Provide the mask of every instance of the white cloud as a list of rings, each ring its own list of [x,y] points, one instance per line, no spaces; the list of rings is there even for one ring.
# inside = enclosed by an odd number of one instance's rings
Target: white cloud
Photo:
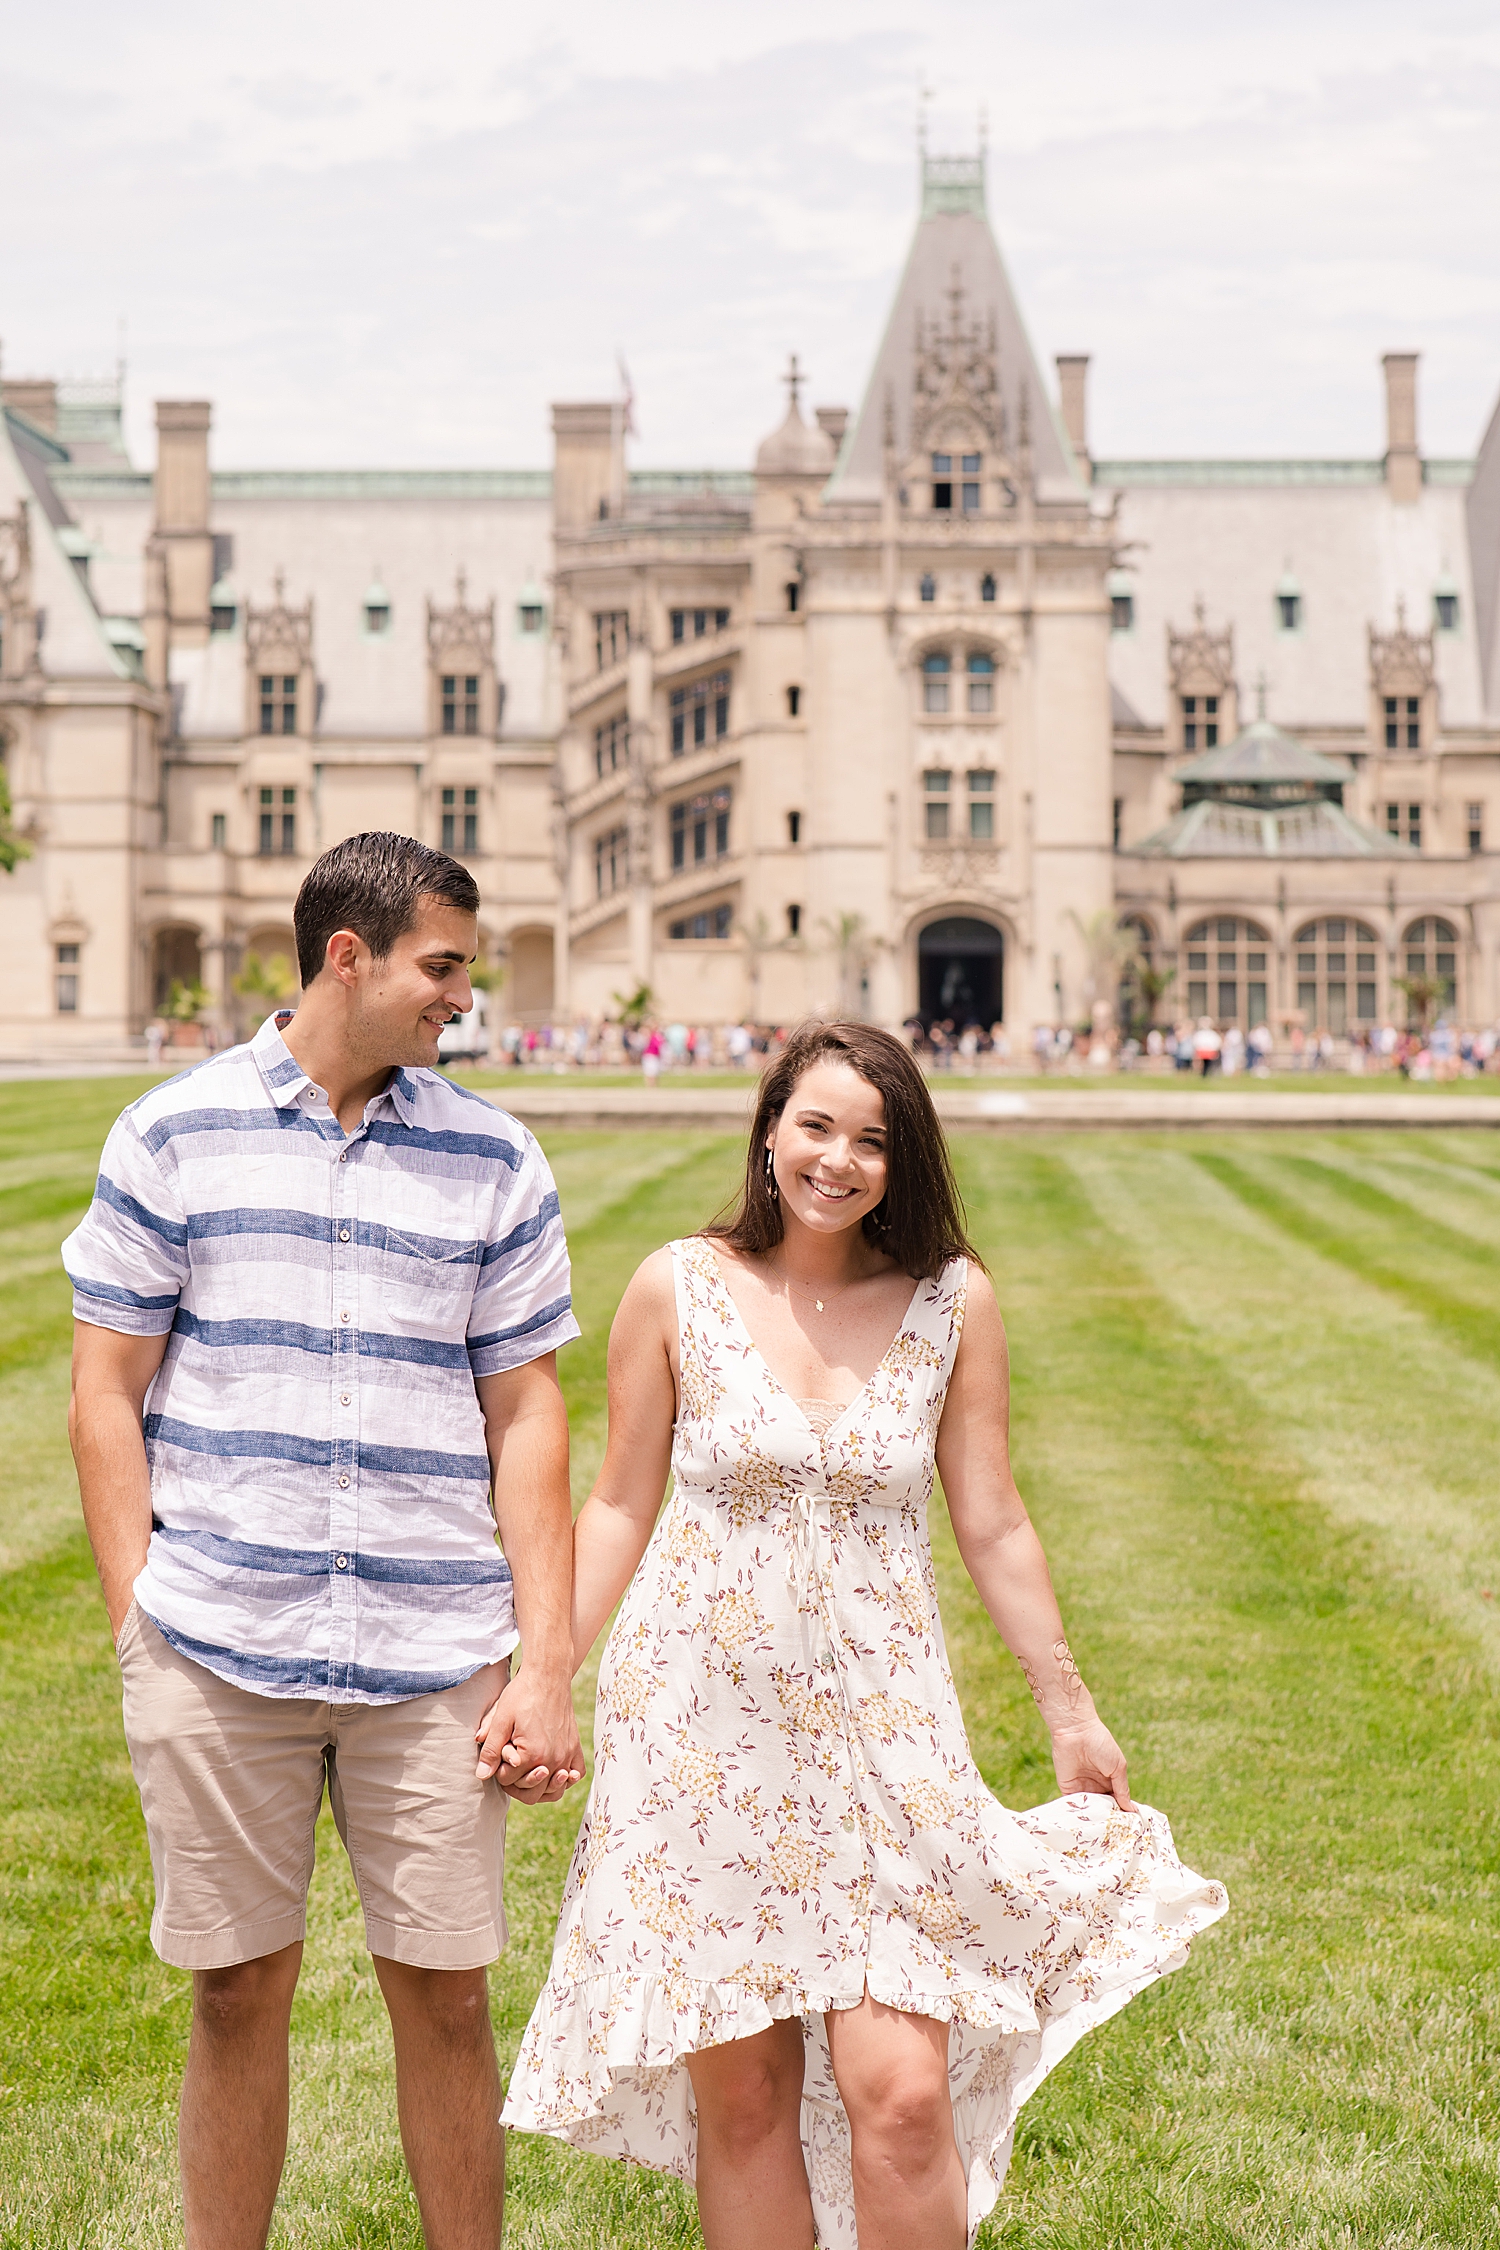
[[[0,198],[29,224],[8,230],[0,325],[11,370],[87,372],[111,358],[118,315],[129,319],[132,442],[146,459],[153,396],[211,395],[220,461],[545,461],[549,400],[607,393],[623,345],[637,385],[641,460],[743,462],[779,412],[778,370],[793,347],[811,369],[818,400],[858,399],[915,216],[915,89],[931,84],[933,145],[971,146],[980,102],[991,118],[991,211],[1039,351],[1091,349],[1095,449],[1106,453],[1377,451],[1380,350],[1422,349],[1422,436],[1434,452],[1471,448],[1500,381],[1500,22],[1492,5],[1397,6],[1392,0],[1263,0],[1252,14],[1158,0],[1034,12],[1011,1],[765,0],[754,11],[580,0],[564,19],[434,0],[424,7],[266,0],[249,19],[172,0],[132,12],[84,1],[11,23],[1,72]]]

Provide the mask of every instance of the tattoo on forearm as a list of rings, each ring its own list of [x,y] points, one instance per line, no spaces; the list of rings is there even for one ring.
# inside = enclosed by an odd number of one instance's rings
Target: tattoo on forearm
[[[1065,1639],[1061,1639],[1054,1643],[1052,1652],[1053,1658],[1063,1676],[1063,1691],[1070,1710],[1076,1707],[1083,1690],[1083,1683],[1075,1661]],[[1035,1667],[1029,1661],[1021,1659],[1021,1669],[1031,1692],[1040,1709],[1043,1702],[1043,1688]]]

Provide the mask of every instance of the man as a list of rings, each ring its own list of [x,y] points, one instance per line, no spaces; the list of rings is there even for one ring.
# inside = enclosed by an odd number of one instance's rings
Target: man
[[[193,1972],[194,2005],[180,2120],[180,2161],[188,2250],[262,2250],[286,2151],[289,2013],[301,1956],[315,1825],[325,1784],[352,1863],[394,2038],[401,2131],[430,2250],[498,2250],[504,2158],[485,1970],[506,1942],[501,1898],[505,1797],[555,1797],[583,1772],[569,1689],[571,1579],[566,1417],[556,1377],[556,1349],[577,1334],[557,1197],[541,1151],[516,1122],[433,1071],[442,1025],[470,1007],[478,892],[462,865],[408,838],[374,832],[338,844],[307,875],[294,912],[303,1000],[242,1045],[155,1089],[122,1115],[108,1138],[92,1208],[64,1248],[77,1314],[71,1430],[85,1514],[123,1671],[125,1728],[148,1829],[157,1896],[151,1939],[164,1960]],[[506,1684],[518,1627],[526,1661]]]

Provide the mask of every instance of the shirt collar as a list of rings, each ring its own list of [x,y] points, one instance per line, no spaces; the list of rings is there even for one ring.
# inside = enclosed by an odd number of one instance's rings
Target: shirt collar
[[[292,1010],[278,1010],[267,1018],[251,1042],[251,1049],[271,1100],[281,1109],[295,1102],[312,1081],[286,1045],[282,1033],[292,1020]],[[402,1124],[410,1127],[416,1123],[420,1084],[407,1069],[398,1066],[385,1088],[367,1106],[366,1117],[388,1104]]]
[[[271,1099],[277,1106],[283,1108],[294,1102],[310,1082],[307,1074],[285,1044],[282,1033],[292,1019],[293,1010],[278,1010],[267,1018],[251,1042],[251,1050]]]

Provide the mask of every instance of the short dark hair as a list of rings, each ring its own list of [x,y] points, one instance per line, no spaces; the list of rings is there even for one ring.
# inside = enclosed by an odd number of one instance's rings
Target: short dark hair
[[[478,913],[480,892],[470,872],[455,859],[406,835],[374,830],[345,838],[317,859],[300,887],[293,914],[300,981],[304,991],[324,967],[329,939],[339,928],[355,931],[378,960],[388,956],[397,940],[416,925],[420,899],[431,896],[465,913]]]
[[[845,1064],[883,1095],[887,1141],[887,1189],[879,1205],[861,1221],[865,1238],[913,1278],[937,1278],[949,1261],[962,1255],[984,1266],[966,1233],[964,1213],[944,1134],[923,1075],[909,1047],[890,1033],[862,1023],[811,1021],[796,1028],[762,1078],[750,1131],[745,1179],[735,1209],[702,1230],[745,1253],[764,1255],[782,1242],[784,1229],[779,1200],[771,1192],[765,1159],[766,1139],[804,1072],[819,1060]]]

